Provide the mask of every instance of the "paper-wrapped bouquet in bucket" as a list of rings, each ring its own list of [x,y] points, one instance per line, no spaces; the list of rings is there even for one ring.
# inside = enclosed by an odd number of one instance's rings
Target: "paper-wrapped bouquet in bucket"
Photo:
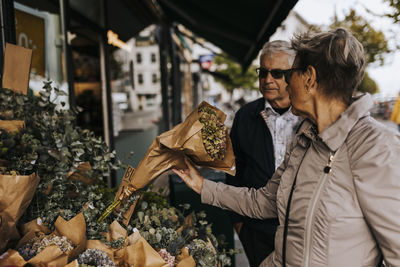
[[[116,201],[111,205],[106,213],[99,219],[102,220],[122,200],[129,196],[135,191],[144,187],[155,178],[164,172],[172,168],[185,168],[184,157],[190,158],[196,165],[222,171],[232,175],[235,175],[235,159],[231,141],[227,130],[224,124],[226,116],[222,111],[206,102],[202,102],[186,119],[185,121],[177,125],[172,129],[158,136],[152,143],[144,157],[140,162],[135,170],[125,175],[116,196]]]

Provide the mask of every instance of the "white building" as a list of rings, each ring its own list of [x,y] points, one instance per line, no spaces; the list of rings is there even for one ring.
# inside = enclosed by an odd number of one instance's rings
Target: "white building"
[[[275,33],[271,36],[269,40],[271,41],[276,40],[283,40],[290,41],[294,34],[297,34],[305,32],[309,29],[310,25],[309,23],[295,11],[291,10],[287,17],[277,29]]]
[[[119,49],[114,54],[115,59],[120,63],[125,78],[114,81],[113,84],[114,102],[118,92],[122,92],[128,94],[129,103],[128,104],[131,111],[146,110],[155,110],[159,108],[161,103],[161,93],[159,53],[159,48],[157,43],[155,42],[154,33],[155,26],[150,26],[144,30],[135,38],[131,38],[126,44],[125,49]],[[120,97],[121,101],[125,98],[120,96]]]

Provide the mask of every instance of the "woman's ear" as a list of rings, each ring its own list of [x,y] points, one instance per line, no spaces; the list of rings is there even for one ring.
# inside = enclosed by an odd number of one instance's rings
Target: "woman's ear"
[[[305,86],[308,93],[312,90],[317,88],[317,73],[315,68],[311,65],[309,65],[306,70],[305,73]]]

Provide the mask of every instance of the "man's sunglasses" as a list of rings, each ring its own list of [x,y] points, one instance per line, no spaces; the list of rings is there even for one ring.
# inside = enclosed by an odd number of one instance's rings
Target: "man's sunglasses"
[[[285,70],[278,69],[274,69],[270,70],[265,68],[257,68],[256,71],[259,78],[266,78],[268,75],[268,73],[271,73],[271,76],[275,79],[282,79],[280,78],[284,77],[286,83],[289,84],[293,71],[300,70],[302,70],[302,68],[293,68]]]

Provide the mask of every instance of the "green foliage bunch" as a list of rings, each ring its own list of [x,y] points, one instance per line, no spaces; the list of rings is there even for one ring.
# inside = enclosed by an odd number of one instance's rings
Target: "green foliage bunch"
[[[80,213],[85,204],[92,208],[87,208],[84,213],[86,219],[99,216],[106,207],[103,203],[108,203],[113,197],[114,191],[106,188],[104,181],[109,176],[112,169],[117,169],[121,166],[119,162],[113,163],[115,156],[115,151],[109,152],[105,142],[100,138],[95,136],[93,132],[79,128],[74,124],[78,109],[62,109],[56,103],[58,97],[64,95],[64,92],[51,86],[51,82],[45,82],[43,88],[37,96],[31,92],[27,95],[18,94],[8,89],[0,88],[0,119],[7,120],[25,120],[26,127],[18,133],[12,134],[0,130],[0,140],[2,140],[0,151],[4,151],[6,147],[12,145],[12,153],[1,153],[1,159],[7,161],[5,171],[15,171],[20,174],[28,175],[34,172],[40,177],[40,182],[31,203],[23,217],[22,222],[26,222],[39,217],[45,225],[52,229],[55,220],[60,214],[66,221]],[[67,174],[76,171],[78,166],[84,162],[90,162],[92,169],[83,174],[93,181],[92,185],[86,185],[79,181],[67,179]],[[62,107],[66,103],[61,103]]]

